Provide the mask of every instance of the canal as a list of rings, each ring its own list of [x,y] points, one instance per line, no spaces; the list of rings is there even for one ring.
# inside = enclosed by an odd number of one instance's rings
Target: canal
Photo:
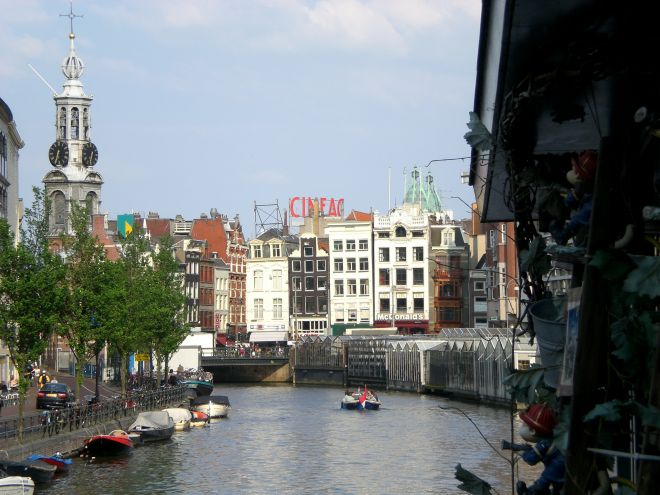
[[[127,458],[91,462],[76,458],[69,474],[62,476],[46,487],[39,487],[35,494],[343,494],[366,493],[393,494],[464,494],[453,475],[458,463],[492,484],[499,494],[511,493],[509,464],[484,442],[474,425],[453,407],[461,408],[496,448],[501,438],[509,438],[509,413],[503,409],[411,393],[377,391],[383,407],[378,411],[346,411],[339,408],[343,391],[337,388],[282,385],[217,385],[214,393],[227,395],[232,405],[229,418],[215,421],[207,427],[176,433],[171,441],[137,447]],[[520,464],[520,477],[529,481],[534,479],[527,466]]]

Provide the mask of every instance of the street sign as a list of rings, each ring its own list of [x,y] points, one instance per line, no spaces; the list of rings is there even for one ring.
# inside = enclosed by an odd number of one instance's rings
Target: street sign
[[[149,361],[150,358],[149,354],[135,354],[135,361]]]

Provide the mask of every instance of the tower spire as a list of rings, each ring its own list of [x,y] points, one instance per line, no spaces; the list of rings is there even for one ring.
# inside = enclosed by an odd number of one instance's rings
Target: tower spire
[[[73,20],[77,17],[82,18],[82,15],[73,14],[72,4],[72,0],[70,0],[70,12],[66,14],[60,14],[61,17],[68,17],[70,21],[70,34],[69,32],[70,46],[69,53],[62,63],[62,73],[70,80],[78,79],[82,75],[84,68],[84,62],[76,55],[74,43],[75,35],[73,29]]]
[[[66,14],[60,14],[61,17],[68,17],[70,20],[70,37],[71,39],[75,38],[75,35],[73,29],[73,19],[77,17],[83,18],[83,15],[78,15],[73,13],[72,4],[73,0],[70,0],[70,12]]]

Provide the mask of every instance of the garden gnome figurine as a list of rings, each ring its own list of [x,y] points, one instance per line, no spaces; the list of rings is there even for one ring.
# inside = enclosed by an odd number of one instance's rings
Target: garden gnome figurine
[[[564,484],[565,466],[565,457],[556,447],[553,440],[553,431],[557,421],[553,411],[549,406],[540,404],[533,404],[519,415],[523,423],[519,430],[519,434],[524,440],[534,444],[523,446],[514,450],[523,450],[522,457],[525,462],[533,466],[542,461],[545,467],[540,476],[531,486],[527,487],[525,482],[519,480],[516,486],[517,495],[559,495]]]

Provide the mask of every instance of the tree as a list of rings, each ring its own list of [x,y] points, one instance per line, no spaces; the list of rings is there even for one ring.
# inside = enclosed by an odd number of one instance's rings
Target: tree
[[[185,315],[184,311],[186,299],[182,289],[182,282],[178,267],[178,263],[173,254],[173,240],[169,237],[164,237],[152,255],[153,269],[150,275],[152,282],[150,286],[152,295],[149,299],[150,306],[149,311],[152,316],[149,321],[148,334],[151,340],[152,347],[156,355],[157,365],[157,384],[161,379],[161,372],[163,361],[167,370],[170,357],[189,333],[189,327],[185,322]]]
[[[65,294],[63,290],[64,268],[60,258],[48,250],[47,228],[49,205],[43,193],[35,188],[34,193],[35,198],[32,207],[26,210],[25,221],[27,228],[22,234],[20,243],[15,243],[13,234],[4,218],[0,220],[0,338],[6,342],[12,363],[19,371],[19,417],[18,436],[22,439],[24,404],[27,391],[30,385],[29,376],[26,372],[29,364],[37,360],[46,348],[48,340],[55,329],[65,302]]]
[[[72,234],[62,237],[63,250],[67,265],[66,276],[67,304],[61,315],[59,333],[66,338],[76,359],[76,396],[80,397],[83,380],[83,368],[86,362],[93,357],[102,341],[103,329],[97,314],[102,312],[101,307],[105,304],[104,293],[107,287],[105,273],[107,265],[104,249],[90,229],[90,210],[72,202],[71,219]]]

